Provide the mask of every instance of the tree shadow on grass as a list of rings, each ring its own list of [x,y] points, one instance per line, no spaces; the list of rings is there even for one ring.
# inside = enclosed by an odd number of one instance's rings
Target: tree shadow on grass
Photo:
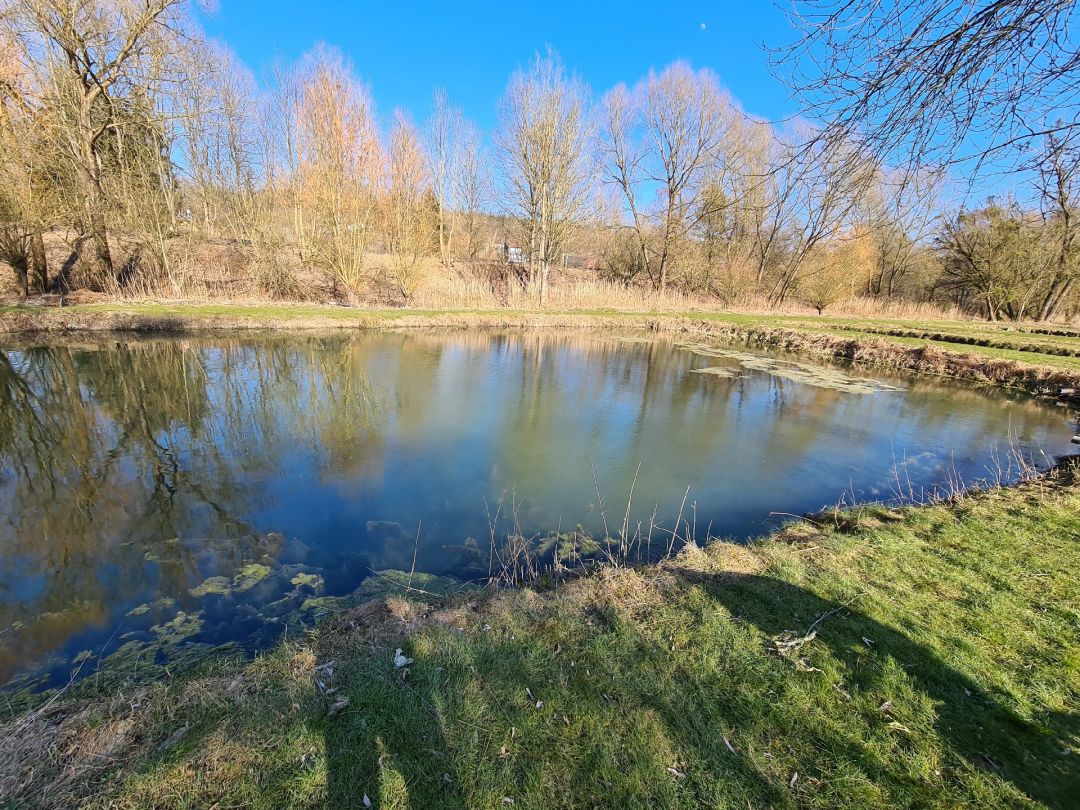
[[[901,633],[845,605],[830,602],[802,588],[768,577],[727,572],[714,574],[676,567],[672,572],[685,582],[702,586],[711,599],[724,605],[733,616],[758,628],[768,638],[777,639],[790,632],[806,633],[819,618],[826,617],[817,627],[813,644],[823,644],[843,668],[847,685],[864,691],[881,686],[885,659],[890,658],[904,670],[913,686],[936,703],[936,730],[950,749],[975,767],[1003,778],[1029,797],[1053,807],[1073,807],[1080,793],[1080,766],[1075,755],[1068,755],[1063,741],[1080,734],[1080,716],[1075,713],[1051,713],[1040,725],[1024,720],[931,651]],[[848,754],[860,760],[863,768],[884,769],[880,776],[905,779],[886,765],[874,763],[853,750]]]
[[[218,752],[258,753],[248,784],[228,793],[232,798],[306,796],[303,806],[371,807],[458,808],[515,797],[514,806],[688,807],[695,806],[859,806],[883,802],[913,806],[987,797],[986,786],[942,783],[921,773],[917,744],[966,771],[966,762],[1053,807],[1069,807],[1080,790],[1076,756],[1062,754],[1063,739],[1080,732],[1076,715],[1059,714],[1028,723],[924,646],[856,610],[776,579],[735,573],[713,574],[676,567],[658,619],[600,599],[578,603],[510,596],[499,610],[476,612],[457,605],[455,618],[400,641],[402,629],[418,615],[391,618],[384,602],[340,614],[316,634],[313,654],[280,682],[255,684],[259,715],[213,715],[194,725],[178,745],[156,757],[158,765],[201,759],[213,733]],[[772,640],[793,629],[801,635],[822,616],[815,639],[793,654],[837,671],[856,702],[813,695],[822,675],[791,676],[793,665],[765,652],[744,624]],[[892,731],[864,736],[893,718],[877,709],[877,695],[900,689],[897,705],[905,698],[933,701],[915,708],[938,737],[894,738],[903,755],[893,756]],[[416,662],[397,667],[392,656],[399,645]],[[325,783],[315,767],[321,737],[325,751]],[[683,645],[665,640],[671,629],[686,631]]]
[[[326,711],[314,723],[324,738],[327,775],[326,807],[465,808],[448,747],[440,704],[442,669],[417,660],[400,666],[394,660],[396,645],[410,647],[405,640],[388,639],[376,627],[387,620],[385,603],[378,601],[338,618],[321,631],[318,657],[322,665],[330,664],[334,669],[329,679],[324,668],[316,676],[326,684]]]
[[[403,669],[394,666],[390,647],[375,650],[373,655],[351,656],[333,678],[349,705],[321,721],[327,756],[327,807],[363,807],[366,795],[374,807],[461,808],[477,801],[499,806],[696,807],[701,796],[693,782],[669,767],[678,764],[665,743],[633,727],[639,720],[648,724],[647,714],[657,717],[652,728],[681,751],[702,743],[691,734],[685,735],[665,726],[666,713],[649,706],[646,684],[620,682],[619,672],[605,668],[619,659],[605,655],[582,659],[571,668],[568,654],[550,654],[556,644],[542,633],[499,633],[499,629],[454,635],[452,631],[438,631],[427,655],[403,641],[407,654],[416,658],[405,678]],[[753,797],[756,807],[763,799],[773,805],[784,804],[776,783],[763,778],[749,762],[730,758],[713,764],[725,776],[729,793]],[[453,654],[444,655],[438,632],[452,633]],[[636,635],[626,639],[627,653],[642,663]],[[710,755],[696,750],[690,757],[699,762],[709,762]],[[597,628],[598,637],[608,638],[607,629]],[[679,711],[695,712],[695,706],[680,707]],[[558,673],[575,673],[562,680]]]
[[[420,648],[401,642],[416,659],[407,678],[392,662],[393,646],[350,657],[334,678],[349,706],[321,720],[327,759],[327,807],[362,807],[365,794],[375,807],[465,807],[472,800],[500,801],[500,791],[517,796],[516,807],[545,796],[547,807],[581,803],[598,806],[790,806],[804,799],[853,806],[883,799],[914,805],[952,795],[949,787],[925,780],[915,759],[886,755],[845,723],[843,711],[860,712],[857,704],[828,718],[829,706],[803,705],[802,679],[790,677],[789,665],[743,644],[729,655],[722,640],[701,659],[691,650],[669,650],[660,630],[594,607],[575,625],[529,620],[525,630],[462,633]],[[674,617],[691,622],[696,609],[723,627],[729,613],[772,639],[796,628],[800,635],[823,615],[814,640],[801,651],[812,658],[825,649],[843,671],[843,686],[859,696],[889,693],[901,679],[933,702],[934,725],[948,759],[964,762],[1010,783],[1025,795],[1054,807],[1071,807],[1080,787],[1075,757],[1063,755],[1063,740],[1079,732],[1076,715],[1056,714],[1037,724],[1025,721],[931,651],[851,607],[830,602],[802,588],[769,577],[675,569]],[[789,785],[790,774],[768,760],[770,740],[786,763],[804,762],[801,784]],[[551,652],[568,626],[576,638],[562,638],[562,656]],[[973,799],[981,789],[965,784],[960,793]],[[704,626],[689,637],[703,643]],[[814,779],[815,760],[822,763],[819,782]],[[699,596],[681,600],[693,586]],[[577,667],[568,669],[570,655],[577,656]],[[867,718],[853,713],[858,727]],[[877,744],[889,746],[887,733]]]
[[[210,803],[307,806],[371,807],[456,808],[514,798],[514,806],[686,807],[705,806],[864,806],[876,803],[917,806],[1000,796],[994,785],[952,784],[923,774],[939,754],[965,778],[966,762],[1052,807],[1070,807],[1080,791],[1077,757],[1063,754],[1063,740],[1080,732],[1077,715],[1058,714],[1028,723],[932,651],[855,609],[770,577],[732,573],[710,574],[676,565],[659,604],[654,590],[636,607],[618,597],[561,601],[508,594],[499,609],[475,611],[459,604],[451,621],[431,622],[433,609],[410,604],[397,615],[382,600],[335,616],[290,657],[287,649],[264,670],[220,678],[215,692],[196,704],[181,700],[171,725],[158,728],[152,750],[138,769],[148,775],[161,770],[165,792],[141,791],[132,798],[146,806]],[[855,702],[845,702],[819,674],[793,672],[793,664],[766,653],[758,635],[775,640],[790,630],[802,635],[822,616],[814,639],[793,653],[839,675]],[[878,695],[896,695],[898,708],[915,699],[919,730],[933,723],[936,737],[885,731],[892,717],[878,710]],[[416,662],[401,668],[392,659],[398,645]],[[412,637],[402,632],[425,614],[427,628]]]
[[[564,651],[542,623],[518,633],[487,628],[478,632],[436,631],[425,652],[405,640],[406,654],[416,658],[407,675],[392,663],[393,648],[381,647],[369,655],[345,656],[346,666],[335,671],[334,682],[349,705],[321,721],[327,760],[327,807],[363,807],[365,795],[374,807],[461,808],[474,801],[519,806],[669,807],[700,806],[719,785],[725,797],[739,796],[739,806],[783,806],[788,798],[780,783],[761,774],[749,759],[727,755],[714,729],[698,728],[718,690],[689,690],[676,704],[654,697],[655,678],[650,678],[653,657],[662,657],[663,652],[631,627],[614,632],[599,620],[579,645],[563,637]],[[622,664],[630,660],[641,670],[629,679]],[[319,659],[342,658],[330,645]]]

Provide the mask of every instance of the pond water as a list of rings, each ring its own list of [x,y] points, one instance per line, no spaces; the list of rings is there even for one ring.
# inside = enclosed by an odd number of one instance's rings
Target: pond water
[[[461,332],[188,337],[9,347],[0,352],[0,681],[37,687],[98,670],[100,660],[149,668],[222,643],[255,650],[334,607],[394,588],[415,567],[412,586],[434,591],[483,581],[500,566],[488,552],[520,532],[537,564],[596,551],[596,540],[626,531],[642,556],[667,547],[680,513],[679,535],[747,537],[763,533],[785,518],[845,501],[882,500],[1012,473],[1010,446],[1043,465],[1069,450],[1072,431],[1065,409],[1013,395],[722,346],[635,335],[475,331]]]

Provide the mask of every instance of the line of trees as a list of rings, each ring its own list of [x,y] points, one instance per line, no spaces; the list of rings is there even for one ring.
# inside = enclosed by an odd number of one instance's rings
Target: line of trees
[[[661,294],[673,290],[730,304],[754,298],[781,305],[796,299],[822,311],[850,297],[947,303],[990,318],[1055,318],[1075,315],[1080,263],[1076,213],[1077,148],[1069,128],[1048,128],[1019,197],[949,212],[941,203],[942,173],[929,165],[894,169],[851,128],[841,131],[797,123],[780,128],[746,114],[713,74],[679,62],[597,97],[549,51],[514,73],[498,106],[498,128],[486,138],[440,90],[434,94],[431,117],[420,126],[401,110],[384,127],[369,90],[338,51],[320,45],[291,65],[280,65],[260,85],[225,48],[202,37],[184,0],[3,0],[0,4],[0,253],[23,294],[86,287],[105,291],[184,290],[184,280],[205,266],[207,245],[237,258],[265,297],[311,296],[313,287],[336,299],[360,303],[376,295],[407,303],[432,279],[481,270],[527,290],[544,304],[556,279],[574,273]],[[59,267],[48,266],[57,243],[71,250]]]

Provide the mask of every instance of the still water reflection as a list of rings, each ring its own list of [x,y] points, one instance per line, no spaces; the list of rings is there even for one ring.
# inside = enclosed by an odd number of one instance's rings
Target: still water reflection
[[[748,537],[773,526],[776,513],[803,513],[847,497],[882,500],[894,496],[897,480],[918,490],[988,476],[1013,441],[1043,462],[1067,451],[1070,432],[1063,410],[1012,396],[905,377],[887,377],[716,348],[591,334],[451,333],[185,338],[9,348],[0,352],[0,681],[54,683],[109,654],[138,651],[157,664],[198,645],[236,642],[251,650],[271,642],[291,623],[310,621],[339,597],[360,598],[377,590],[413,563],[421,574],[481,582],[488,573],[489,514],[512,500],[525,535],[581,526],[595,534],[621,524],[628,494],[635,485],[629,526],[672,526],[689,485],[684,514],[699,534]]]

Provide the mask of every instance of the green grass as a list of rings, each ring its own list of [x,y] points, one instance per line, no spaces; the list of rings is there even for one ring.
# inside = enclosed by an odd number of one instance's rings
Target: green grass
[[[749,547],[720,543],[688,551],[661,567],[610,570],[545,591],[505,592],[433,607],[396,598],[335,617],[331,623],[246,665],[215,663],[195,675],[98,702],[73,696],[52,709],[66,754],[29,759],[36,775],[24,797],[53,804],[68,791],[89,791],[101,805],[120,807],[364,807],[364,795],[377,807],[838,807],[1075,806],[1080,783],[1080,487],[1036,485],[973,497],[958,505],[903,510],[864,509],[844,520],[844,530],[802,524]],[[399,645],[414,659],[406,678],[391,660]],[[780,655],[783,642],[806,637],[813,626],[817,634]],[[105,739],[114,741],[106,756],[88,757]],[[62,786],[62,767],[79,777]],[[323,696],[315,677],[337,692]],[[315,668],[333,660],[332,676]]]
[[[627,312],[603,309],[563,311],[550,309],[541,311],[446,309],[372,309],[296,304],[189,304],[133,302],[69,306],[61,310],[12,306],[0,307],[0,318],[24,313],[42,319],[103,315],[196,320],[256,321],[271,326],[316,322],[327,325],[392,325],[395,321],[437,319],[449,316],[509,320],[530,316],[579,318],[584,325],[591,318],[623,318],[630,324],[647,319],[657,320],[687,318],[745,327],[779,327],[807,333],[821,333],[856,339],[870,339],[907,347],[928,345],[981,357],[1011,360],[1070,371],[1080,370],[1080,338],[1074,334],[1048,335],[1034,333],[1027,327],[971,321],[917,321],[883,318],[702,312]]]

